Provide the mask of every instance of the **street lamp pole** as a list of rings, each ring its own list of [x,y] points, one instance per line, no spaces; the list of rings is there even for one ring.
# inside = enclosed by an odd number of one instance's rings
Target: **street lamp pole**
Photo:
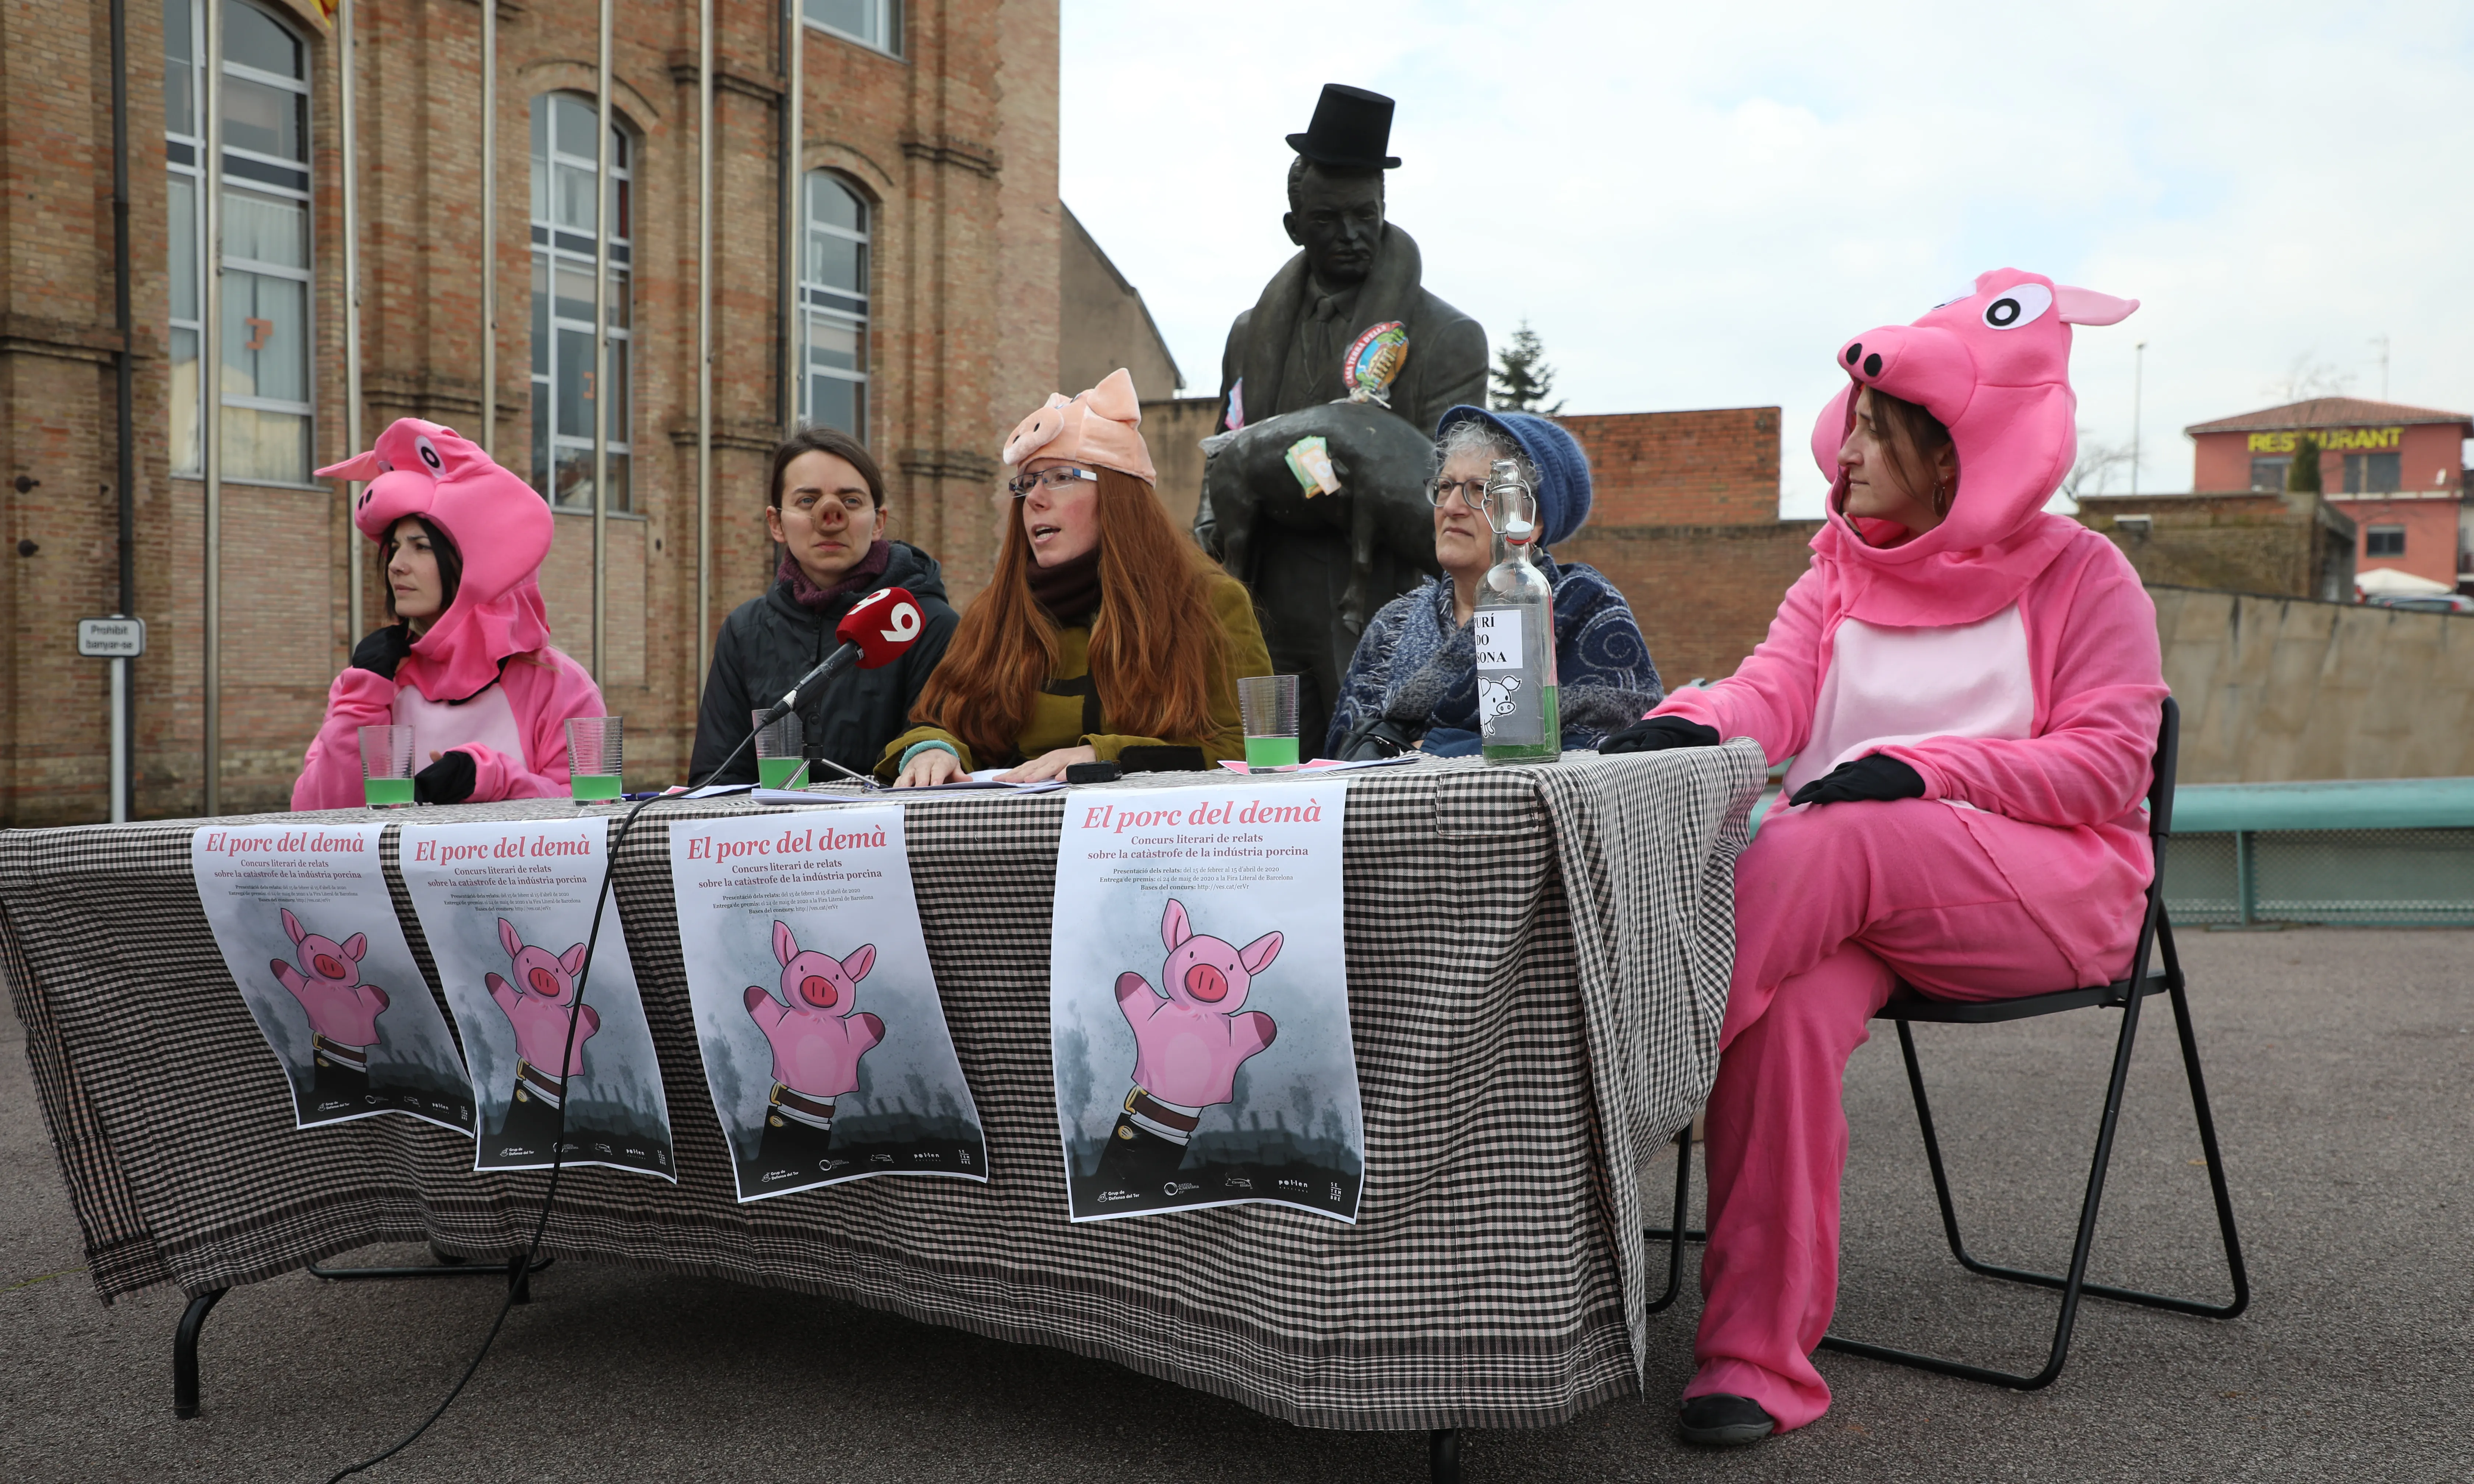
[[[2136,495],[2139,491],[2139,479],[2142,455],[2142,416],[2144,409],[2144,354],[2147,344],[2144,340],[2135,344],[2134,379],[2134,423],[2132,456],[2130,478],[2130,493]]]

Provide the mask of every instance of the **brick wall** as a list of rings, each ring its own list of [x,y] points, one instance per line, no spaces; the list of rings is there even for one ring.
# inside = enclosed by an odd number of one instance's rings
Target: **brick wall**
[[[959,603],[984,583],[998,534],[994,455],[1006,431],[1057,384],[1056,0],[948,0],[909,6],[903,59],[805,30],[802,167],[838,170],[874,203],[869,442],[887,470],[893,532],[937,553]],[[82,822],[105,817],[107,668],[74,654],[72,619],[113,610],[115,588],[109,32],[105,7],[12,5],[0,12],[0,826]],[[649,782],[683,773],[702,646],[695,632],[694,382],[696,6],[689,0],[631,0],[615,39],[613,108],[635,141],[631,513],[610,522],[607,696],[629,725],[630,774]],[[478,7],[468,0],[357,6],[366,438],[407,414],[480,434]],[[780,9],[734,2],[716,7],[712,625],[769,580],[763,477],[780,424]],[[139,815],[192,815],[203,807],[200,486],[169,477],[161,6],[132,0],[129,78],[136,393],[138,615],[150,622],[150,653],[134,666]],[[369,560],[334,491],[225,485],[223,809],[280,808],[350,642],[350,567]],[[496,456],[530,469],[529,108],[542,92],[594,90],[594,0],[533,0],[498,9]],[[337,62],[332,38],[302,26],[310,53],[317,463],[346,457]],[[590,653],[590,522],[564,516],[543,584],[559,645]],[[372,586],[365,628],[383,611]]]
[[[1554,550],[1557,560],[1586,562],[1601,571],[1627,596],[1665,684],[1673,688],[1696,678],[1718,679],[1730,675],[1763,636],[1786,590],[1809,564],[1808,544],[1820,522],[1771,520],[1766,524],[1601,528],[1593,523]]]
[[[2145,583],[2335,601],[2350,600],[2356,528],[2337,508],[2317,495],[2259,493],[2150,496],[2108,495],[2080,498],[2078,519],[2116,541]]]
[[[1777,522],[1780,486],[1780,409],[1773,406],[1698,411],[1567,416],[1556,419],[1581,443],[1590,462],[1594,491],[1591,524],[1610,527],[1768,524]]]

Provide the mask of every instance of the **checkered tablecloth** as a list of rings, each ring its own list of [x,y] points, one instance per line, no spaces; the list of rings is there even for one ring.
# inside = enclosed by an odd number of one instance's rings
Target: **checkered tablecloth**
[[[1047,948],[1062,794],[910,796],[906,827],[926,939],[955,1041],[988,1134],[990,1183],[878,1178],[741,1207],[704,1082],[678,951],[665,830],[680,814],[741,812],[744,802],[656,805],[622,846],[617,891],[669,1096],[679,1185],[592,1167],[566,1173],[546,1245],[559,1257],[719,1277],[830,1296],[1011,1341],[1057,1346],[1236,1400],[1302,1425],[1368,1429],[1551,1424],[1638,1389],[1649,1292],[1637,1168],[1701,1103],[1712,1076],[1733,942],[1732,871],[1765,769],[1749,742],[1725,747],[1512,769],[1431,761],[1355,776],[1345,831],[1347,971],[1369,1160],[1361,1219],[1354,1228],[1264,1205],[1069,1226],[1049,1065]],[[36,1082],[104,1299],[170,1281],[189,1293],[262,1280],[376,1240],[430,1240],[470,1255],[508,1253],[529,1234],[546,1176],[473,1172],[470,1139],[395,1116],[296,1132],[282,1073],[227,975],[192,885],[187,822],[0,833],[0,961],[26,1030]],[[572,817],[575,806],[554,801],[424,811],[424,819]],[[432,969],[395,865],[393,829],[382,853],[414,953]]]

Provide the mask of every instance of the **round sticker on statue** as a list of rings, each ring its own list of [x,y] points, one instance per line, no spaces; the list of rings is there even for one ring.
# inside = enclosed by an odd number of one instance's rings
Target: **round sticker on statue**
[[[1403,322],[1394,321],[1371,325],[1353,342],[1344,356],[1343,378],[1353,401],[1370,401],[1389,406],[1389,390],[1403,369],[1408,351],[1408,338]]]

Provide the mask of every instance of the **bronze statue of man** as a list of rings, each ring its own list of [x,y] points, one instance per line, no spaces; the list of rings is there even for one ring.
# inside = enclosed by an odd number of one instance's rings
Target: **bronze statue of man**
[[[1395,100],[1362,88],[1325,84],[1307,131],[1286,136],[1297,156],[1290,167],[1284,229],[1300,250],[1273,276],[1254,306],[1236,317],[1224,351],[1219,427],[1225,432],[1350,395],[1344,364],[1362,334],[1390,322],[1406,328],[1406,357],[1388,389],[1388,409],[1429,438],[1445,410],[1462,403],[1484,405],[1488,341],[1480,323],[1422,288],[1419,249],[1404,230],[1385,220],[1384,172],[1401,163],[1388,153]],[[1303,689],[1318,691],[1346,665],[1356,635],[1339,631],[1335,618],[1353,574],[1347,540],[1337,533],[1282,529],[1266,521],[1257,533],[1249,581],[1267,617],[1266,634],[1275,670],[1304,676]],[[1431,553],[1385,553],[1374,606],[1414,583],[1417,567],[1431,567]],[[1197,515],[1196,535],[1216,558],[1224,546],[1207,493]],[[1304,734],[1318,737],[1332,697],[1300,694]]]

